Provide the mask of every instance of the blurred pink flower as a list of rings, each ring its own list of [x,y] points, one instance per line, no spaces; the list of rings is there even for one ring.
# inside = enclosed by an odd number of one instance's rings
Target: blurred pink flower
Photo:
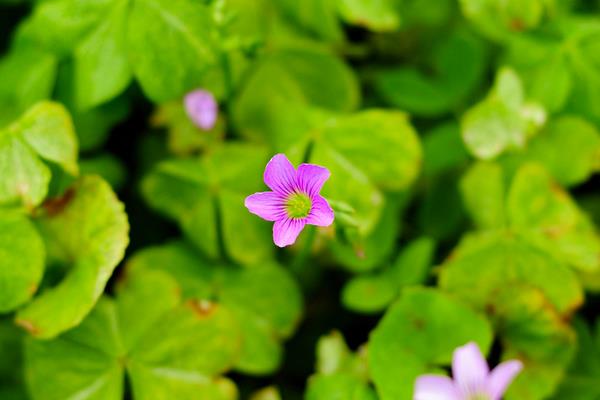
[[[245,198],[245,205],[250,212],[266,220],[275,222],[273,228],[273,239],[275,244],[281,248],[293,244],[305,225],[327,226],[331,225],[334,219],[334,213],[328,202],[319,193],[323,185],[330,175],[329,170],[323,167],[311,164],[300,164],[297,171],[284,154],[277,154],[267,164],[264,174],[264,182],[273,191],[256,193]]]
[[[184,104],[186,112],[189,117],[196,126],[203,130],[209,130],[213,128],[217,120],[218,114],[218,104],[213,95],[208,91],[200,89],[188,93],[184,99]]]
[[[522,363],[517,360],[506,361],[500,364],[490,372],[488,365],[479,348],[475,343],[472,342],[456,349],[453,355],[452,370],[454,380],[442,375],[424,375],[417,378],[415,385],[414,400],[500,400],[515,376],[520,372],[523,367]]]

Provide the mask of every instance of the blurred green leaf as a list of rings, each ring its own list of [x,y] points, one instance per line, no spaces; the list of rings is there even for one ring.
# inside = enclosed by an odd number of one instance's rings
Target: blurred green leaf
[[[127,87],[132,78],[132,73],[128,57],[125,39],[127,24],[128,3],[123,1],[116,1],[112,9],[98,25],[77,47],[74,53],[75,65],[76,97],[79,108],[85,110],[103,103],[117,96]]]
[[[377,398],[374,391],[364,383],[352,376],[342,373],[331,375],[318,375],[310,378],[307,392],[305,398],[308,400],[376,400]]]
[[[597,45],[600,35],[600,23],[594,18],[569,16],[558,20],[544,33],[516,36],[510,39],[506,58],[507,62],[517,70],[522,77],[530,98],[539,102],[552,112],[556,112],[566,109],[572,113],[581,114],[590,118],[600,118],[600,112],[592,105],[600,99],[600,64],[597,59],[598,50]]]
[[[535,133],[539,127],[545,122],[545,112],[538,105],[526,103],[521,82],[517,74],[511,69],[503,68],[498,72],[494,86],[486,98],[463,114],[461,121],[462,136],[468,149],[472,154],[481,159],[492,159],[509,149],[522,149],[525,145],[528,137]]]
[[[302,306],[301,294],[295,282],[287,272],[274,264],[264,264],[243,268],[213,265],[204,261],[188,246],[181,243],[173,243],[164,246],[146,249],[137,254],[129,263],[129,270],[135,271],[156,270],[166,271],[176,278],[180,284],[185,298],[206,299],[216,299],[218,304],[228,308],[240,326],[244,327],[242,334],[242,345],[240,356],[235,365],[237,369],[246,373],[259,375],[271,372],[277,367],[281,359],[281,341],[293,333],[300,317]]]
[[[571,364],[563,381],[557,392],[552,398],[556,400],[566,398],[576,400],[592,400],[597,398],[600,394],[600,386],[598,378],[600,374],[600,330],[597,321],[594,325],[593,331],[581,318],[574,321],[574,326],[577,333],[578,343],[576,356]]]
[[[383,311],[398,295],[403,288],[423,284],[427,277],[432,261],[435,244],[430,238],[421,238],[408,243],[402,250],[391,266],[373,274],[360,275],[348,281],[342,292],[342,301],[345,307],[357,312],[366,313],[371,313]]]
[[[57,103],[47,102],[41,102],[33,107],[19,119],[4,130],[0,132],[0,173],[3,177],[0,187],[0,203],[21,203],[30,208],[38,205],[43,201],[47,193],[51,174],[49,168],[42,160],[55,163],[74,176],[78,173],[77,158],[77,142],[70,117],[64,107]]]
[[[542,21],[546,13],[553,10],[554,0],[460,0],[461,9],[466,18],[471,22],[484,34],[495,40],[504,40],[507,36],[537,27]]]
[[[448,122],[435,127],[424,135],[422,140],[424,159],[423,168],[423,172],[426,177],[433,176],[467,164],[469,157],[464,144],[462,140],[459,126],[454,122]]]
[[[95,0],[82,2],[77,0],[55,0],[38,2],[32,13],[18,28],[15,40],[17,45],[21,46],[34,44],[60,56],[67,56],[74,50],[78,43],[96,27],[110,11],[116,2],[115,0]]]
[[[0,312],[4,313],[15,309],[29,300],[36,292],[43,274],[45,263],[45,251],[44,244],[33,224],[24,216],[16,213],[0,212],[0,219],[0,268]]]
[[[351,352],[340,333],[335,331],[328,335],[321,337],[317,344],[317,372],[309,378],[306,399],[373,400],[377,398],[374,391],[368,384],[368,377],[366,352],[364,347],[359,349],[356,354]]]
[[[337,0],[337,7],[340,14],[345,21],[351,24],[361,26],[376,31],[389,31],[397,29],[400,25],[401,19],[397,5],[399,1],[391,0],[377,0],[373,1],[357,0]]]
[[[0,319],[0,353],[3,357],[0,361],[0,398],[8,400],[26,400],[30,398],[27,395],[24,383],[22,346],[23,338],[23,332],[14,325],[9,318]]]
[[[517,173],[510,188],[507,201],[507,210],[508,218],[512,227],[522,233],[528,241],[540,246],[558,259],[563,261],[576,268],[586,272],[598,272],[600,267],[600,240],[596,228],[587,216],[580,210],[575,202],[562,188],[557,185],[543,168],[535,164],[526,164]]]
[[[254,192],[266,190],[261,181],[268,156],[264,148],[250,145],[230,144],[221,147],[201,158],[178,159],[168,160],[158,164],[150,174],[146,176],[142,183],[142,189],[145,199],[149,205],[178,222],[185,234],[209,257],[218,258],[220,254],[219,237],[223,240],[224,250],[227,255],[237,262],[251,264],[270,258],[273,248],[269,223],[250,214],[244,207],[244,198]]]
[[[486,354],[492,342],[492,332],[490,324],[485,317],[473,311],[464,304],[441,292],[433,289],[416,288],[408,290],[389,308],[381,321],[371,334],[369,342],[369,368],[378,393],[382,400],[411,397],[416,377],[436,365],[449,365],[454,348],[475,340]]]
[[[129,278],[123,285],[130,285],[114,299],[102,298],[92,312],[80,326],[50,341],[27,340],[26,345],[27,373],[29,389],[34,399],[62,399],[81,395],[88,399],[121,399],[124,391],[124,372],[127,372],[135,399],[169,399],[174,395],[192,399],[235,399],[235,389],[218,375],[228,369],[234,359],[238,342],[238,329],[227,310],[210,303],[180,302],[176,283],[167,275],[156,271]],[[49,373],[62,379],[46,380]]]
[[[444,114],[452,110],[466,100],[481,81],[485,69],[487,55],[482,41],[470,34],[463,32],[456,32],[442,42],[434,49],[431,62],[433,71],[426,74],[415,68],[401,68],[384,71],[378,74],[375,81],[376,89],[381,96],[390,104],[418,115],[425,116],[435,116]]]
[[[16,322],[35,337],[42,338],[51,338],[80,323],[95,305],[114,269],[123,257],[128,241],[129,227],[123,204],[118,200],[108,184],[97,176],[87,176],[78,181],[63,197],[45,205],[45,213],[36,219],[36,223],[44,239],[49,260],[70,267],[62,281],[54,287],[45,290],[24,308],[17,313]]]
[[[462,178],[460,182],[460,186],[461,192],[465,206],[478,228],[483,229],[489,229],[500,228],[506,225],[506,193],[504,173],[500,165],[494,163],[482,162],[478,162],[473,165]]]
[[[565,321],[583,300],[583,292],[575,274],[568,267],[545,252],[533,247],[520,237],[509,233],[480,233],[465,238],[442,269],[440,280],[441,287],[488,314],[505,346],[504,358],[508,359],[517,357],[525,362],[524,372],[511,387],[506,399],[543,399],[552,393],[558,383],[571,356],[574,344],[574,333]]]
[[[152,0],[133,2],[128,20],[127,41],[131,66],[146,95],[154,101],[166,101],[178,97],[199,86],[202,73],[212,64],[216,62],[215,48],[212,35],[213,24],[208,7],[191,0]]]
[[[0,126],[7,124],[17,118],[31,106],[37,102],[48,98],[52,92],[56,75],[57,61],[53,55],[38,49],[27,47],[14,50],[0,59],[0,101]]]
[[[117,191],[122,188],[127,177],[127,171],[125,165],[116,157],[109,153],[105,153],[97,156],[88,158],[81,160],[79,164],[82,175],[100,175],[105,181],[109,183],[114,190]]]
[[[336,0],[308,0],[302,3],[292,0],[277,0],[276,4],[279,6],[285,16],[302,28],[314,35],[329,41],[338,42],[343,39],[343,33],[341,25],[337,17]]]
[[[209,131],[205,131],[199,128],[192,122],[184,108],[183,101],[164,103],[153,116],[152,121],[153,125],[167,128],[167,133],[168,137],[167,141],[169,149],[173,154],[184,156],[192,154],[201,150],[208,149],[223,140],[225,127],[221,120],[218,121],[214,128]]]
[[[359,222],[359,231],[363,234],[372,232],[379,217],[384,201],[380,189],[392,191],[407,189],[415,180],[419,172],[422,156],[422,151],[418,137],[404,113],[379,110],[367,110],[351,116],[332,119],[317,133],[311,152],[310,161],[320,165],[325,165],[331,170],[331,178],[323,190],[324,196],[336,200],[344,201],[356,210],[354,217]]]
[[[600,170],[600,132],[591,124],[584,119],[573,116],[562,116],[549,122],[546,126],[529,144],[524,158],[541,163],[561,185],[572,186],[584,182],[595,172]],[[565,157],[565,154],[576,154],[576,157]]]
[[[318,47],[296,46],[281,49],[268,54],[258,63],[243,88],[234,101],[232,109],[232,118],[237,129],[243,136],[268,142],[277,150],[286,150],[311,129],[321,120],[318,116],[311,115],[308,109],[313,106],[332,111],[351,111],[357,107],[360,94],[356,77],[346,64],[329,52]]]
[[[398,288],[388,275],[384,274],[372,274],[367,275],[360,275],[350,280],[344,287],[342,294],[342,302],[346,308],[350,309],[357,312],[366,313],[380,312],[395,299],[398,293]]]

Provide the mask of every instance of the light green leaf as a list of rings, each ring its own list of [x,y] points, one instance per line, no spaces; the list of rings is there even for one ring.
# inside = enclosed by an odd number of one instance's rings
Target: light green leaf
[[[41,338],[51,338],[76,325],[87,315],[103,292],[106,284],[116,266],[121,260],[128,242],[129,227],[122,203],[118,200],[108,184],[95,175],[83,178],[61,198],[46,206],[45,214],[39,217],[36,222],[44,238],[50,260],[57,262],[69,267],[67,274],[57,286],[46,290],[18,313],[16,319],[18,324],[35,336]]]
[[[543,34],[518,35],[510,39],[506,61],[517,70],[522,77],[526,88],[531,98],[541,103],[551,112],[567,111],[594,119],[599,117],[600,113],[594,105],[600,98],[600,69],[594,56],[599,52],[595,47],[600,37],[600,25],[596,19],[580,16],[567,15],[558,19],[551,25],[552,35]]]
[[[321,140],[331,146],[343,157],[351,161],[353,165],[362,171],[381,189],[393,191],[407,188],[413,183],[419,172],[422,159],[422,152],[417,133],[411,125],[406,114],[399,112],[379,110],[367,110],[351,116],[335,119],[326,125],[320,133]]]
[[[25,354],[28,388],[33,400],[56,400],[70,398],[79,398],[88,400],[117,400],[122,398],[123,386],[123,366],[119,364],[117,356],[121,351],[113,341],[103,341],[102,338],[114,338],[118,334],[112,321],[114,317],[114,305],[109,299],[102,299],[81,326],[52,341],[41,341],[30,338],[26,341]],[[51,375],[54,379],[47,379]]]
[[[146,1],[134,1],[130,13],[128,21],[127,41],[129,52],[129,59],[135,75],[147,96],[157,102],[172,100],[199,86],[202,73],[211,65],[216,62],[215,47],[212,34],[213,24],[208,7],[192,0],[150,0]]]
[[[373,230],[368,236],[359,238],[355,241],[345,241],[339,238],[330,242],[329,249],[332,255],[337,262],[349,270],[355,272],[362,272],[371,270],[380,266],[389,258],[393,251],[397,240],[399,228],[400,214],[403,207],[395,196],[387,196],[383,210],[380,218]]]
[[[146,201],[154,208],[177,221],[184,232],[208,257],[217,258],[219,254],[218,236],[222,235],[225,252],[235,261],[246,264],[252,264],[271,257],[272,251],[270,224],[248,213],[244,206],[244,198],[248,195],[265,189],[261,181],[268,156],[262,147],[234,144],[229,144],[218,148],[201,158],[170,160],[160,163],[143,181],[142,188]]]
[[[272,372],[280,364],[282,351],[281,342],[292,334],[298,323],[302,309],[302,297],[297,285],[287,271],[273,264],[254,265],[246,268],[212,265],[204,261],[189,246],[182,243],[172,243],[164,246],[146,249],[135,255],[128,265],[129,269],[136,274],[144,274],[144,270],[157,270],[166,271],[179,281],[185,298],[198,299],[217,299],[219,306],[230,310],[239,326],[243,327],[241,340],[242,344],[240,356],[235,365],[236,369],[246,373],[260,375]]]
[[[0,181],[0,203],[4,205],[23,205],[28,208],[32,208],[42,202],[46,196],[51,175],[49,168],[40,160],[34,151],[22,139],[8,131],[0,131],[0,174],[2,178]]]
[[[306,394],[305,396],[306,400],[376,400],[377,396],[371,387],[353,376],[346,374],[340,373],[332,375],[317,375],[310,378]]]
[[[485,355],[492,342],[492,329],[487,319],[451,297],[433,289],[414,289],[404,291],[400,299],[390,307],[381,321],[371,334],[369,342],[369,363],[370,371],[378,393],[382,400],[388,400],[411,398],[416,377],[435,365],[446,365],[450,363],[454,349],[471,341],[477,342]]]
[[[176,283],[165,272],[147,271],[142,275],[129,275],[121,284],[116,300],[103,298],[80,326],[50,341],[28,340],[26,344],[27,373],[29,389],[34,400],[75,398],[88,399],[121,399],[124,395],[124,373],[127,373],[135,399],[168,399],[175,395],[192,400],[211,399],[234,399],[237,391],[231,382],[218,376],[231,365],[237,352],[239,341],[239,331],[228,311],[209,302],[180,304]],[[50,373],[61,378],[56,380],[46,378]]]
[[[343,32],[337,15],[336,4],[337,0],[310,0],[300,3],[294,0],[278,0],[276,3],[281,9],[285,16],[310,33],[323,39],[334,42],[340,42],[343,38]]]
[[[466,112],[461,119],[461,127],[463,139],[467,147],[472,154],[481,159],[492,159],[508,149],[520,149],[524,147],[528,136],[534,133],[540,125],[545,122],[545,112],[536,105],[525,103],[523,89],[518,75],[511,69],[504,68],[499,71],[493,89],[485,99]]]
[[[299,46],[284,48],[267,55],[261,60],[241,91],[233,102],[232,115],[235,126],[245,137],[269,142],[276,149],[289,153],[289,147],[302,145],[303,150],[307,145],[303,141],[311,129],[319,126],[323,118],[320,112],[314,112],[310,107],[319,107],[331,111],[350,111],[356,108],[359,102],[360,94],[357,79],[350,68],[332,54],[318,47]],[[302,149],[300,157],[305,156]]]
[[[116,0],[91,0],[82,2],[78,0],[55,0],[37,3],[31,15],[20,25],[16,35],[16,43],[20,45],[31,44],[45,48],[61,57],[70,55],[80,41],[88,35],[110,12]]]
[[[585,120],[574,116],[564,116],[551,121],[529,144],[525,157],[530,160],[543,164],[556,180],[563,185],[572,186],[585,182],[593,172],[600,170],[600,132],[591,124]],[[576,154],[576,157],[565,157],[566,154]]]
[[[391,31],[397,29],[400,25],[401,17],[397,8],[397,2],[393,0],[376,0],[372,1],[356,0],[337,0],[337,7],[339,12],[344,20],[351,24],[365,27],[374,31]]]
[[[44,159],[55,163],[62,167],[65,171],[73,175],[78,174],[77,157],[77,140],[75,135],[72,121],[66,109],[61,104],[50,102],[41,102],[34,106],[17,121],[8,128],[14,133],[22,137],[24,141]]]
[[[78,174],[77,157],[77,142],[70,117],[64,107],[57,103],[47,102],[41,102],[34,106],[18,120],[0,133],[0,173],[3,177],[0,187],[0,203],[23,203],[26,207],[31,208],[41,203],[47,194],[50,177],[50,169],[44,164],[40,158],[57,164],[70,174],[74,175]]]
[[[453,257],[443,266],[440,278],[441,287],[488,314],[497,328],[500,339],[504,345],[503,359],[519,358],[525,363],[524,371],[511,386],[506,399],[545,399],[554,391],[562,376],[574,349],[574,337],[571,327],[565,322],[583,301],[583,291],[573,271],[549,254],[530,245],[523,238],[510,233],[495,232],[468,236],[453,253]]]
[[[458,294],[467,301],[482,308],[491,300],[499,289],[521,283],[537,288],[547,297],[547,301],[561,313],[566,313],[577,308],[583,300],[583,292],[574,272],[565,265],[547,253],[531,246],[522,238],[510,233],[496,232],[487,232],[467,236],[453,253],[452,259],[444,265],[440,277],[440,286]]]
[[[500,165],[494,163],[482,162],[478,162],[472,166],[462,178],[460,182],[460,186],[461,192],[465,206],[478,228],[483,229],[491,229],[504,227],[506,223],[506,213],[505,209],[506,197],[506,191],[503,171]]]
[[[570,195],[557,185],[543,168],[536,164],[526,164],[518,170],[508,194],[507,211],[510,225],[524,235],[528,241],[541,247],[560,260],[584,272],[597,272],[600,267],[600,239],[592,222],[578,207]]]
[[[13,50],[0,60],[0,102],[0,126],[7,124],[18,117],[36,102],[49,98],[52,93],[56,76],[57,60],[53,55],[38,49],[27,47],[20,47]]]
[[[126,48],[125,37],[127,22],[128,3],[124,1],[117,1],[108,15],[98,25],[77,47],[74,54],[75,64],[76,98],[80,109],[85,110],[93,107],[112,99],[124,90],[132,79],[132,74]]]
[[[342,294],[342,301],[345,307],[360,313],[374,313],[382,311],[395,299],[403,288],[425,283],[432,260],[435,243],[429,238],[424,237],[413,241],[406,245],[391,266],[374,274],[360,275],[350,280],[344,287]]]
[[[45,250],[43,242],[32,223],[24,216],[15,213],[4,212],[0,214],[0,313],[11,311],[29,300],[37,290],[43,274],[45,263]]]
[[[393,279],[394,283],[401,288],[403,287],[422,284],[426,281],[433,259],[436,243],[430,237],[420,237],[406,244],[402,249],[398,256],[389,269],[389,274]]]
[[[542,21],[545,13],[551,10],[553,2],[545,0],[460,0],[461,9],[466,18],[471,22],[485,35],[495,40],[503,40],[512,34],[514,34],[537,27]]]
[[[361,275],[349,281],[344,287],[341,298],[344,306],[351,310],[362,313],[374,313],[381,312],[389,304],[394,300],[398,293],[398,288],[391,280],[388,275],[382,274],[374,275]]]
[[[332,147],[324,143],[318,143],[312,148],[310,162],[314,164],[326,166],[331,173],[331,177],[320,193],[326,198],[346,202],[356,211],[354,217],[358,224],[358,228],[362,235],[366,235],[374,230],[384,206],[384,197],[381,191],[373,184],[365,173],[354,165],[351,160],[345,157]]]

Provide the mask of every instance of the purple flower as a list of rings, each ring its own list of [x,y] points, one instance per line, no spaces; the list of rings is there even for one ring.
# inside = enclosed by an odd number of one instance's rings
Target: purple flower
[[[199,89],[200,90],[195,90],[187,94],[184,99],[184,104],[186,112],[189,117],[196,126],[203,130],[209,130],[213,128],[216,122],[218,114],[218,104],[211,92]]]
[[[452,370],[454,381],[448,377],[439,375],[422,375],[416,381],[414,395],[414,400],[500,400],[511,382],[523,367],[521,361],[515,360],[503,362],[490,372],[488,365],[476,344],[471,342],[455,350],[453,355]]]
[[[267,164],[264,174],[264,182],[273,191],[256,193],[245,198],[245,205],[250,212],[268,221],[274,221],[273,232],[273,239],[275,244],[281,248],[293,244],[305,225],[327,226],[331,225],[334,219],[334,213],[327,201],[319,193],[323,185],[330,175],[329,170],[323,167],[311,164],[301,164],[296,170],[284,154],[277,154]]]

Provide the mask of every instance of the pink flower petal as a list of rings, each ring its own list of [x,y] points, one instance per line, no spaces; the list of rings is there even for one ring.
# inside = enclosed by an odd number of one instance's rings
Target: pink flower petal
[[[461,400],[459,394],[450,378],[445,376],[431,375],[425,375],[418,377],[415,384],[413,400]]]
[[[295,242],[298,236],[306,224],[305,220],[301,219],[292,219],[286,218],[275,222],[273,228],[273,239],[275,244],[279,247],[283,247],[291,245]]]
[[[334,213],[332,209],[326,199],[319,195],[317,195],[312,198],[312,207],[310,213],[305,221],[308,224],[319,226],[327,226],[331,225],[334,219]]]
[[[293,166],[284,154],[277,154],[269,161],[265,169],[264,176],[264,182],[270,189],[278,193],[285,194],[293,193],[296,185],[296,172]]]
[[[484,389],[489,372],[489,367],[478,346],[473,342],[469,343],[454,350],[452,366],[453,377],[458,387],[464,394],[475,393]]]
[[[488,392],[490,395],[492,400],[500,400],[508,387],[515,377],[523,368],[523,364],[517,360],[512,360],[501,363],[491,371],[488,382]]]
[[[296,180],[299,189],[305,193],[309,194],[310,196],[314,196],[318,195],[323,185],[331,175],[328,169],[314,164],[301,164],[298,168]]]
[[[261,192],[248,196],[245,200],[245,205],[250,212],[268,221],[276,221],[285,217],[284,201],[282,196],[273,192]]]
[[[213,128],[217,120],[218,114],[218,104],[214,97],[210,92],[203,90],[196,90],[187,94],[184,99],[184,104],[186,112],[188,116],[196,126],[204,130],[209,130]]]

